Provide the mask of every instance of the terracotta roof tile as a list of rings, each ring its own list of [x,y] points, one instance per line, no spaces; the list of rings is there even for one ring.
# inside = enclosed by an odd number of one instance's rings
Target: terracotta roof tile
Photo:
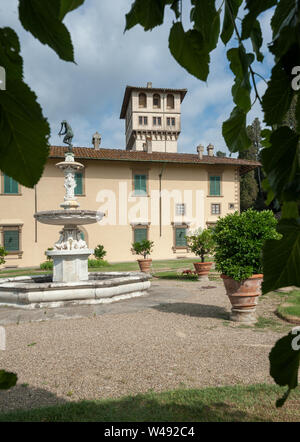
[[[259,162],[233,158],[203,155],[203,159],[199,159],[198,154],[180,153],[169,153],[155,152],[149,153],[142,151],[130,151],[119,149],[108,149],[100,148],[98,151],[93,148],[83,147],[74,147],[73,149],[76,159],[89,159],[111,161],[130,161],[149,162],[191,164],[219,164],[240,166],[240,173],[243,174],[258,167],[260,164]],[[67,151],[67,147],[63,146],[51,146],[49,158],[64,158],[64,153]]]

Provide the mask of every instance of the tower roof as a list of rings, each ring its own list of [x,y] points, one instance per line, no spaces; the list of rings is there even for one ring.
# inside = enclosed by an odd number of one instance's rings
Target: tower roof
[[[130,86],[127,85],[125,91],[122,105],[120,115],[120,119],[124,119],[126,115],[126,111],[128,104],[132,91],[147,92],[152,91],[150,92],[156,93],[154,92],[163,93],[179,93],[181,98],[181,102],[182,102],[187,92],[187,89],[182,89],[162,88],[146,87]]]

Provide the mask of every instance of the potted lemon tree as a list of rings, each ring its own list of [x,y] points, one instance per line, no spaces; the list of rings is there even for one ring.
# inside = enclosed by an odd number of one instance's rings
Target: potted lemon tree
[[[268,210],[258,212],[252,209],[248,209],[240,214],[236,212],[219,219],[214,229],[213,236],[216,244],[215,249],[215,258],[216,270],[220,271],[228,297],[232,305],[231,319],[234,321],[251,323],[256,321],[256,316],[255,314],[258,297],[261,293],[261,285],[263,277],[262,258],[262,250],[264,243],[267,239],[279,239],[280,235],[276,231],[277,220],[274,216],[272,211]]]
[[[214,248],[214,241],[211,229],[202,229],[200,228],[187,236],[187,243],[189,248],[195,255],[200,257],[202,261],[194,263],[195,270],[197,274],[200,281],[204,282],[208,281],[208,275],[212,266],[213,262],[205,262],[205,256],[213,252]]]
[[[152,259],[146,257],[149,256],[152,251],[154,245],[153,241],[147,240],[141,240],[143,241],[133,243],[132,246],[134,252],[138,255],[144,256],[143,257],[143,259],[138,259],[139,266],[141,271],[146,273],[150,273],[151,263],[152,265]]]

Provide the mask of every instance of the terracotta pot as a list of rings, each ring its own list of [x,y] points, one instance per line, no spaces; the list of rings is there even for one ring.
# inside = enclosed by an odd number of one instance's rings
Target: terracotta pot
[[[198,276],[198,279],[202,281],[209,281],[208,276],[213,263],[211,262],[203,262],[205,263],[199,262],[195,262],[194,265],[195,270]]]
[[[139,266],[141,271],[145,273],[150,273],[151,266],[152,262],[152,259],[140,259],[138,260]]]
[[[261,293],[261,285],[263,278],[263,274],[256,274],[242,281],[237,281],[225,275],[221,275],[226,291],[232,306],[231,320],[239,322],[255,322],[256,318],[255,314],[258,301],[258,297]]]

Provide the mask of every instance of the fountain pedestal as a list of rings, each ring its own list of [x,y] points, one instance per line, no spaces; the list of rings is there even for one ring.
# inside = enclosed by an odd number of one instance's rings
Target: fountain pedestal
[[[90,249],[83,249],[81,250],[62,250],[50,251],[46,254],[53,259],[53,282],[74,282],[87,281],[89,280],[88,269],[88,258],[94,251]]]

